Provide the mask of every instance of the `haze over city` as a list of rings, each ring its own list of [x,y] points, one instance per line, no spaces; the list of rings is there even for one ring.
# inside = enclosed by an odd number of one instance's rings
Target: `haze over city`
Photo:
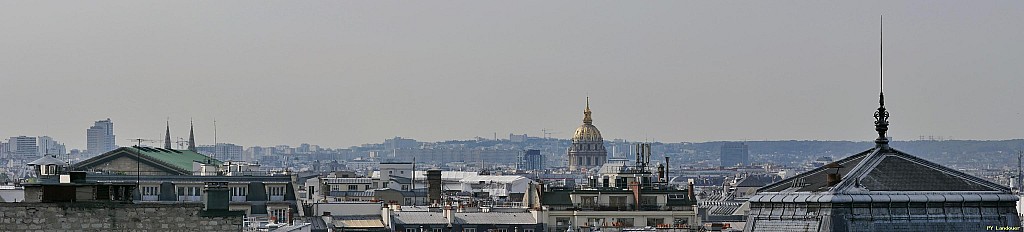
[[[213,119],[217,120],[219,142],[254,145],[311,143],[340,148],[399,136],[431,141],[525,134],[540,137],[542,128],[557,132],[552,137],[569,138],[581,121],[586,97],[590,95],[594,121],[606,139],[679,141],[750,140],[874,140],[871,114],[877,106],[879,59],[879,14],[885,14],[885,86],[893,139],[905,140],[928,134],[962,139],[1010,139],[1024,137],[1023,110],[1013,99],[1022,99],[1024,47],[1019,42],[1024,36],[1024,2],[965,2],[952,1],[796,2],[784,5],[773,2],[595,2],[591,1],[445,2],[297,2],[175,1],[48,2],[2,1],[0,9],[0,96],[6,106],[0,128],[4,135],[52,136],[73,148],[85,148],[85,131],[94,121],[110,118],[115,122],[119,145],[129,145],[128,138],[162,139],[166,120],[170,118],[172,137],[187,137],[189,120],[194,120],[199,144],[213,144]]]

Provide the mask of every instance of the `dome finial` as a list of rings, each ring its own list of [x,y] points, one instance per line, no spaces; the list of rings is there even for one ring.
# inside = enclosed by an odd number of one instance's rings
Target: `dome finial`
[[[889,140],[886,136],[889,124],[887,120],[889,118],[889,114],[884,106],[884,92],[882,88],[884,83],[883,66],[883,53],[882,55],[883,44],[881,24],[881,15],[880,17],[880,84],[879,107],[874,114],[875,122],[875,129],[879,136],[875,141],[876,147],[885,149],[888,148],[888,144]]]
[[[584,116],[583,123],[586,124],[592,124],[591,111],[589,107],[589,95],[586,99],[586,107],[584,112]]]

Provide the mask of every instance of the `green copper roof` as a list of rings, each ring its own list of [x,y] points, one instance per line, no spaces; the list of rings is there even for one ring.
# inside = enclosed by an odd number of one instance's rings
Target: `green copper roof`
[[[192,170],[193,162],[207,163],[208,162],[218,166],[222,164],[222,162],[202,154],[187,150],[180,150],[146,147],[131,147],[125,149],[129,151],[141,153],[141,155],[172,165],[183,170]]]

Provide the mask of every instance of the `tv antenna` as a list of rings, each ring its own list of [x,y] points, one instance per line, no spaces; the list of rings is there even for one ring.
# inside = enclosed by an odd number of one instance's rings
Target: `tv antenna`
[[[141,193],[141,155],[142,151],[141,149],[142,145],[140,145],[144,142],[151,143],[158,143],[162,141],[157,140],[138,138],[134,138],[136,139],[127,139],[131,141],[136,141],[137,145],[135,147],[137,156],[136,159],[137,165],[137,169],[136,173],[137,177],[136,189],[140,191]]]

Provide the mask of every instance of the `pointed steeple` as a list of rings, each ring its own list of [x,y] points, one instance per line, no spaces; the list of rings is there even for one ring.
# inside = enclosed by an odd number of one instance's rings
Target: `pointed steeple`
[[[164,149],[171,149],[171,138],[169,130],[169,121],[168,119],[167,124],[165,138],[164,145]]]
[[[583,123],[586,124],[592,124],[591,111],[589,107],[589,97],[587,97],[586,102],[586,107],[584,112],[584,116]]]
[[[195,152],[197,151],[195,146],[194,131],[194,126],[192,122],[190,120],[190,128],[189,141],[188,150],[191,151]]]
[[[875,122],[875,129],[879,136],[875,141],[877,148],[884,149],[888,149],[888,143],[889,141],[886,135],[889,123],[887,120],[889,118],[889,114],[884,106],[884,97],[883,84],[884,80],[883,65],[884,65],[883,58],[883,45],[881,21],[881,15],[880,17],[880,82],[879,107],[874,114]]]

